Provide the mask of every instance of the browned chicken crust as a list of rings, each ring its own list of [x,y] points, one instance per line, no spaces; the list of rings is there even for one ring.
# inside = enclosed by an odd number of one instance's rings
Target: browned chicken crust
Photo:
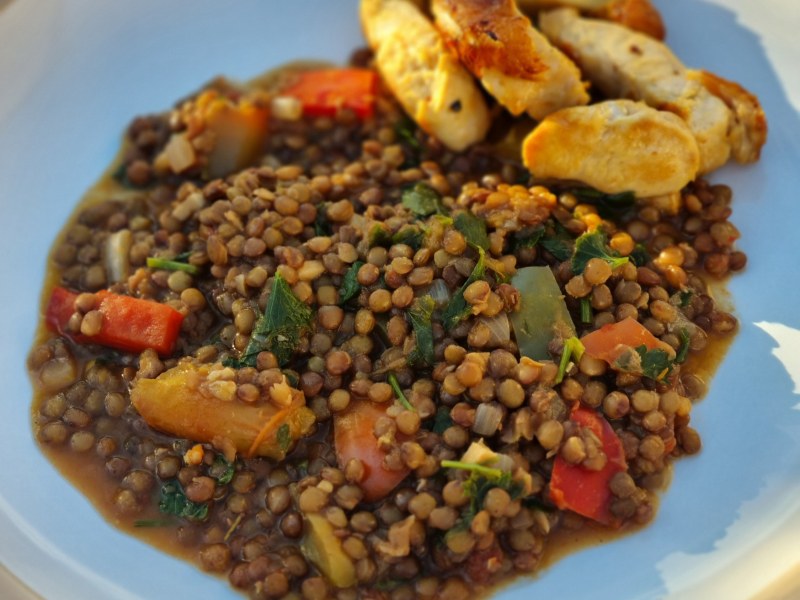
[[[567,106],[587,104],[589,98],[577,67],[533,27],[529,19],[518,10],[514,0],[433,0],[432,7],[437,26],[465,66],[480,79],[484,87],[514,115],[526,112],[535,119],[541,119],[551,112]]]

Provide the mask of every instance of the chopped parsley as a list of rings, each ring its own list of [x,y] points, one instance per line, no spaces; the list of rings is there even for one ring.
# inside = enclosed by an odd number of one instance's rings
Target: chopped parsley
[[[352,264],[343,277],[342,284],[339,294],[339,304],[343,305],[353,298],[358,296],[362,288],[361,284],[358,282],[357,277],[358,272],[365,263],[362,261],[357,261]]]
[[[277,442],[280,450],[284,454],[288,451],[291,446],[293,440],[291,434],[290,428],[288,423],[283,423],[278,429],[276,435]]]
[[[613,270],[614,269],[629,262],[629,258],[621,256],[616,252],[607,246],[605,234],[599,230],[585,233],[577,238],[571,261],[572,272],[577,275],[583,272],[588,262],[593,258],[599,258],[609,264]]]
[[[450,331],[471,314],[471,308],[464,297],[464,293],[468,286],[474,282],[484,278],[486,269],[485,251],[478,247],[479,257],[473,270],[469,277],[451,299],[445,308],[442,315],[442,323],[446,331]]]
[[[199,521],[206,519],[209,511],[209,505],[205,503],[197,503],[192,501],[187,498],[180,484],[176,481],[169,481],[162,486],[160,492],[159,509],[162,513]]]
[[[423,182],[419,182],[403,191],[401,200],[403,205],[418,217],[427,217],[434,214],[446,214],[449,212],[442,202],[441,195],[433,188],[429,185]]]
[[[414,365],[421,365],[432,366],[435,360],[432,318],[435,307],[435,302],[429,294],[416,299],[407,313],[415,335],[416,346],[409,356],[409,364]]]
[[[462,470],[470,472],[470,476],[465,480],[463,488],[465,493],[469,499],[469,507],[462,516],[461,522],[456,528],[464,528],[468,527],[475,515],[482,510],[487,493],[493,488],[502,488],[508,492],[511,500],[516,500],[522,497],[524,493],[524,486],[513,479],[511,472],[481,464],[449,460],[443,460],[440,465],[445,468]]]
[[[457,214],[454,219],[454,225],[457,230],[463,234],[467,242],[472,245],[488,251],[490,243],[485,220],[475,215],[470,211],[464,211]]]

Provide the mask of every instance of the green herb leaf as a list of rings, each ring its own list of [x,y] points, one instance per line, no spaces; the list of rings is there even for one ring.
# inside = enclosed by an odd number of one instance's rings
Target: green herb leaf
[[[442,322],[446,332],[451,330],[471,314],[471,308],[464,298],[464,293],[467,287],[474,282],[484,278],[486,269],[485,262],[485,253],[482,248],[478,248],[479,256],[478,260],[469,277],[448,303],[443,312],[442,317]]]
[[[582,234],[576,241],[573,255],[571,265],[573,273],[577,275],[583,272],[590,259],[595,258],[599,258],[605,261],[614,269],[629,262],[629,258],[620,256],[614,251],[607,246],[605,234],[599,230]]]
[[[170,481],[163,485],[160,492],[159,509],[162,513],[200,521],[204,520],[208,515],[209,508],[208,504],[202,503],[196,503],[188,499],[180,485],[177,481]]]
[[[450,415],[450,410],[446,407],[440,406],[435,414],[431,431],[440,435],[454,423]]]
[[[591,204],[597,207],[598,213],[602,218],[618,220],[635,207],[635,194],[632,192],[623,192],[615,194],[607,194],[591,188],[578,188],[571,191],[581,202]]]
[[[327,218],[327,211],[328,203],[322,203],[317,206],[316,217],[314,223],[315,234],[318,236],[329,236],[333,234],[333,229],[331,224]]]
[[[646,265],[650,262],[651,258],[646,248],[643,244],[639,243],[634,247],[634,249],[629,256],[630,260],[638,267],[641,267]]]
[[[546,230],[539,244],[543,248],[549,252],[557,260],[562,262],[570,259],[573,255],[574,243],[574,239],[565,228],[556,222],[554,232],[551,233]]]
[[[192,275],[197,275],[200,271],[197,266],[184,262],[180,262],[176,260],[171,260],[155,257],[147,257],[146,262],[147,267],[153,269],[161,269],[171,271],[182,271]]]
[[[543,225],[532,229],[525,229],[515,232],[511,244],[511,251],[513,253],[519,250],[533,248],[537,246],[543,238],[545,234],[545,229]]]
[[[403,191],[402,196],[402,204],[414,214],[418,217],[426,217],[435,214],[448,214],[447,208],[443,204],[440,194],[433,188],[429,185],[423,182],[419,182]]]
[[[245,350],[237,361],[228,361],[229,366],[240,368],[244,366],[255,367],[258,354],[263,351],[270,351],[275,355],[279,365],[285,366],[292,357],[301,337],[310,329],[313,321],[313,310],[296,297],[284,278],[278,272],[275,276],[265,312],[257,321]]]
[[[276,437],[280,451],[284,454],[288,451],[291,445],[293,440],[291,436],[291,432],[288,423],[284,423],[277,429]]]
[[[672,369],[673,361],[667,353],[667,352],[659,348],[648,350],[645,344],[635,348],[641,359],[641,369],[643,375],[653,380],[660,381],[667,377]]]
[[[134,528],[153,528],[170,526],[175,524],[175,521],[170,519],[142,519],[134,521]]]
[[[405,145],[409,151],[404,166],[408,168],[418,166],[421,158],[422,147],[415,134],[417,129],[416,123],[408,117],[404,116],[395,124],[395,131],[396,135]]]
[[[382,223],[374,223],[370,229],[367,238],[369,247],[389,247],[392,243],[392,233],[386,225]]]
[[[457,214],[454,219],[454,225],[457,230],[462,233],[469,244],[479,247],[485,250],[489,249],[490,242],[487,231],[487,226],[485,220],[475,215],[470,211],[466,210]]]
[[[362,287],[357,278],[358,271],[365,263],[362,261],[357,261],[352,264],[345,274],[342,281],[342,286],[339,293],[339,304],[343,305],[351,299],[358,296],[360,294]]]
[[[409,356],[409,363],[414,366],[421,365],[432,366],[435,360],[432,318],[435,307],[435,302],[429,294],[416,299],[407,313],[415,335],[416,346]]]
[[[584,297],[580,299],[580,308],[581,322],[585,324],[589,324],[592,322],[592,318],[593,312],[590,299],[588,297]]]
[[[213,468],[217,482],[223,485],[228,484],[232,479],[235,473],[235,464],[226,460],[223,454],[217,454],[214,461]]]
[[[467,511],[463,514],[461,522],[457,528],[468,527],[475,515],[482,509],[487,493],[493,488],[499,487],[507,491],[512,501],[521,498],[524,492],[524,486],[513,479],[511,472],[475,463],[466,463],[461,461],[443,460],[440,465],[445,468],[465,470],[470,472],[470,476],[465,481],[463,487],[465,494],[469,497],[470,505]]]
[[[425,232],[419,227],[415,225],[404,225],[393,235],[391,240],[392,244],[406,244],[416,251],[422,247],[425,239]]]
[[[584,346],[578,338],[573,336],[564,340],[564,345],[555,382],[557,384],[562,382],[567,370],[568,366],[572,359],[579,360],[585,351]]]
[[[686,361],[690,348],[691,337],[686,327],[682,327],[679,332],[679,336],[681,342],[675,358],[675,363],[681,364]]]
[[[394,373],[390,373],[387,378],[390,385],[397,399],[403,407],[410,411],[416,412],[416,408],[411,404],[405,395],[400,387],[399,383],[395,374]]]
[[[678,306],[681,308],[685,308],[689,306],[694,295],[694,290],[688,289],[678,292],[679,296],[678,297]]]

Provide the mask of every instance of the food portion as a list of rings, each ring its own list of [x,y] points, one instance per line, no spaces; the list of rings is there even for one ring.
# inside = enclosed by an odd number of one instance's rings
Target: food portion
[[[659,41],[615,23],[582,17],[571,8],[542,13],[539,22],[543,32],[578,63],[597,88],[607,96],[641,100],[653,107],[673,112],[686,121],[693,133],[700,149],[700,173],[706,174],[723,165],[733,156],[738,162],[751,162],[758,159],[760,149],[766,139],[766,123],[757,100],[743,90],[731,90],[727,94],[723,82],[715,86],[713,76],[703,75],[686,68],[668,47]],[[719,97],[742,98],[743,108],[738,116],[728,107],[732,100],[724,101]]]
[[[52,248],[45,287],[41,330],[28,359],[35,390],[33,429],[42,449],[114,524],[195,562],[253,598],[462,598],[485,595],[516,576],[536,574],[564,538],[625,533],[652,521],[673,460],[700,452],[700,435],[691,425],[691,407],[705,392],[709,371],[738,327],[735,317],[713,297],[723,278],[746,267],[747,257],[735,247],[731,188],[699,178],[702,159],[695,132],[678,115],[614,96],[548,113],[535,125],[484,94],[418,3],[395,0],[363,0],[360,11],[370,48],[355,52],[348,66],[290,65],[245,85],[217,78],[166,112],[133,119],[115,165],[81,205]],[[726,139],[744,140],[760,123],[757,100],[731,81],[702,76],[735,123]],[[456,6],[442,1],[435,12]]]
[[[433,0],[432,7],[437,25],[464,65],[479,79],[486,90],[513,115],[527,114],[539,120],[558,109],[571,106],[587,104],[589,99],[578,68],[546,39],[517,8],[513,0]]]
[[[487,133],[490,123],[489,111],[477,85],[463,65],[448,51],[442,38],[433,25],[410,0],[362,0],[361,5],[361,20],[366,38],[375,55],[375,64],[386,84],[406,111],[423,130],[437,138],[452,150],[461,151],[482,140]]]
[[[537,178],[560,180],[574,179],[607,194],[630,192],[640,199],[672,193],[694,180],[699,170],[700,153],[691,131],[684,121],[672,113],[653,109],[644,104],[626,100],[611,100],[587,106],[563,109],[546,117],[524,141],[522,151],[524,163]]]

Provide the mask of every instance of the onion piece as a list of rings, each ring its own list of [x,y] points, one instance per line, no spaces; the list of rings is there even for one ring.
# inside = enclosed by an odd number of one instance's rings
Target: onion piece
[[[434,301],[435,305],[439,308],[445,305],[449,302],[452,293],[449,289],[446,282],[440,278],[434,280],[427,289],[426,294],[431,296]]]
[[[110,282],[115,283],[120,282],[127,279],[130,274],[130,270],[129,253],[132,246],[133,238],[130,230],[126,229],[122,229],[109,235],[106,241],[104,249],[104,264],[106,272]]]
[[[475,419],[471,429],[478,435],[489,436],[494,435],[497,431],[503,418],[503,411],[499,404],[491,402],[481,404],[476,408]]]
[[[510,322],[507,314],[502,312],[493,317],[482,317],[478,320],[485,324],[489,330],[491,334],[485,346],[491,348],[505,347],[510,340]]]

